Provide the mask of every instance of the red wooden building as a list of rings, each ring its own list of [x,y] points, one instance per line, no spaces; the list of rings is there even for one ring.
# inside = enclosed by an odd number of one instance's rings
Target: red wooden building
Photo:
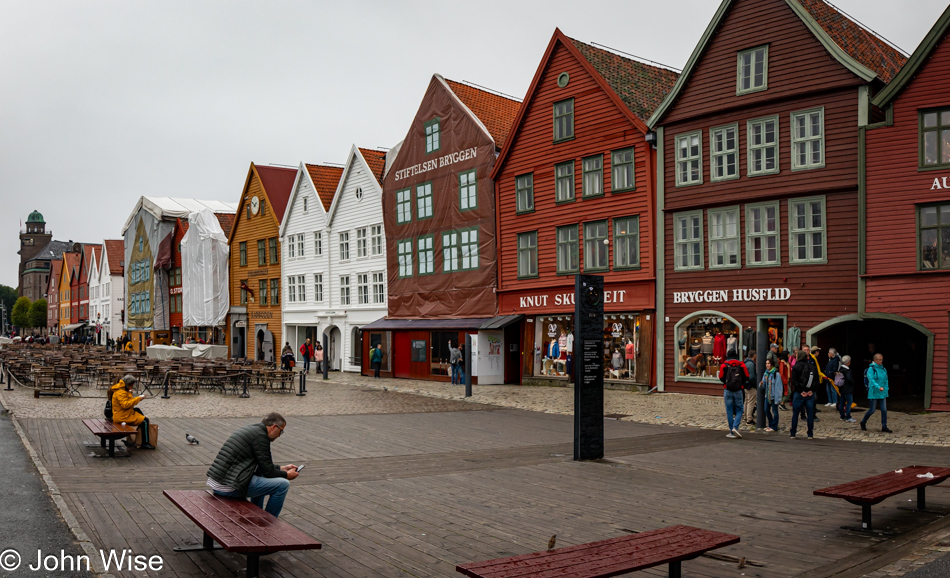
[[[894,80],[874,98],[873,105],[886,111],[884,122],[874,124],[861,131],[865,153],[865,189],[862,207],[866,225],[861,247],[865,256],[860,274],[863,302],[858,319],[852,322],[883,357],[889,373],[891,396],[913,396],[925,409],[950,411],[948,384],[948,325],[950,318],[950,131],[950,41],[950,11],[948,7]]]
[[[507,320],[494,320],[497,313],[496,222],[491,171],[520,103],[516,100],[467,84],[448,80],[436,73],[430,83],[404,140],[387,154],[383,190],[383,206],[388,278],[388,316],[362,327],[364,347],[381,345],[385,356],[382,374],[409,378],[450,380],[449,341],[455,347],[471,333],[482,355],[477,355],[474,381],[481,383],[502,383],[501,332]],[[369,355],[362,356],[363,374],[370,372]]]
[[[758,330],[789,352],[806,341],[863,359],[846,321],[858,312],[859,128],[874,118],[869,101],[894,76],[906,60],[899,52],[822,0],[724,0],[703,35],[673,90],[649,120],[659,143],[658,227],[664,231],[657,246],[662,258],[658,263],[658,383],[667,391],[721,394],[722,386],[714,376],[731,349],[744,358]]]
[[[652,357],[655,310],[654,251],[655,153],[645,121],[675,83],[678,74],[574,40],[556,29],[543,57],[491,177],[495,180],[499,255],[499,314],[524,316],[505,341],[519,344],[506,360],[507,381],[567,379],[573,350],[574,276],[580,272],[605,276],[604,357],[605,379],[648,385],[653,375]]]

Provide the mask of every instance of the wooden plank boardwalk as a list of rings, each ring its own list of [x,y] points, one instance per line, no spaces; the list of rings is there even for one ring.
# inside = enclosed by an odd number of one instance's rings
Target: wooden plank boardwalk
[[[748,434],[741,440],[727,440],[723,432],[607,421],[607,460],[591,463],[573,463],[571,417],[511,410],[492,409],[461,412],[289,417],[286,433],[272,446],[276,462],[309,464],[292,486],[281,518],[323,543],[324,550],[281,553],[261,558],[262,577],[452,576],[456,564],[543,550],[553,533],[561,547],[682,523],[741,536],[742,542],[683,565],[688,576],[857,576],[895,561],[930,534],[950,524],[950,518],[895,509],[908,498],[900,495],[874,507],[875,526],[896,532],[887,538],[850,533],[838,527],[854,523],[861,510],[842,501],[815,498],[812,490],[917,463],[950,466],[950,449],[819,440],[790,440],[785,436]],[[174,553],[172,547],[200,543],[200,531],[161,494],[162,489],[203,489],[207,467],[228,435],[253,419],[160,419],[158,449],[119,460],[90,458],[80,442],[95,440],[79,420],[25,419],[20,422],[68,504],[97,548],[128,548],[137,554],[161,555],[166,565],[162,572],[135,572],[135,576],[231,576],[242,573],[244,557],[222,551]],[[928,507],[950,509],[950,487],[934,486],[928,492]],[[198,447],[185,444],[185,431],[200,439]],[[661,576],[667,571],[659,567],[639,574]],[[738,571],[736,562],[741,556],[752,564]]]

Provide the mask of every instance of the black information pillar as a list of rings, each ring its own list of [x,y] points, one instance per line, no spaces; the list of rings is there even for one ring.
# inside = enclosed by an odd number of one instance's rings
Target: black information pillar
[[[603,342],[604,314],[603,293],[604,281],[602,276],[575,275],[575,300],[573,366],[575,399],[574,408],[574,460],[594,460],[604,458],[604,346]]]
[[[323,342],[324,360],[322,365],[323,375],[323,379],[326,380],[328,379],[329,366],[330,362],[329,345],[329,337],[325,332],[323,335]]]

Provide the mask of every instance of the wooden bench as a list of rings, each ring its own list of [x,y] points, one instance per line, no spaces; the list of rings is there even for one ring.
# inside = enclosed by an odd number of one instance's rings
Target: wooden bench
[[[209,491],[199,490],[167,490],[162,493],[203,531],[202,546],[189,546],[173,548],[178,552],[216,549],[215,541],[226,551],[247,555],[247,578],[257,577],[259,570],[259,556],[289,550],[321,549],[322,545],[291,525],[266,512],[257,506],[245,500],[219,497]]]
[[[938,484],[950,477],[950,468],[919,466],[903,467],[900,474],[895,471],[813,491],[814,495],[845,499],[849,503],[862,506],[862,528],[843,526],[841,528],[867,532],[873,532],[871,520],[871,507],[887,498],[913,489],[917,490],[916,511],[926,511],[925,486]],[[920,478],[916,476],[930,472],[934,478]]]
[[[104,419],[84,419],[83,423],[92,433],[100,438],[100,446],[106,449],[106,443],[108,439],[108,457],[127,457],[132,454],[124,449],[116,450],[115,445],[116,440],[123,438],[131,434],[137,433],[138,428],[134,426],[124,425]],[[92,453],[91,457],[107,457],[100,454]]]
[[[681,577],[681,561],[694,558],[708,551],[740,542],[739,536],[682,525],[677,525],[654,530],[606,540],[517,556],[467,564],[457,566],[456,571],[474,578],[503,578],[527,576],[570,576],[574,578],[592,578],[613,576],[669,563],[669,577],[677,578]]]

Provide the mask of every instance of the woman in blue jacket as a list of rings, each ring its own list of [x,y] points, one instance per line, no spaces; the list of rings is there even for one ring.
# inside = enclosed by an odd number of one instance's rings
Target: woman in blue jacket
[[[888,378],[886,370],[883,366],[883,357],[881,353],[876,353],[865,375],[867,380],[868,389],[869,409],[860,423],[861,430],[866,430],[866,424],[871,415],[872,415],[880,405],[882,424],[882,432],[887,433],[893,433],[887,426],[887,418],[886,399],[888,396]]]

